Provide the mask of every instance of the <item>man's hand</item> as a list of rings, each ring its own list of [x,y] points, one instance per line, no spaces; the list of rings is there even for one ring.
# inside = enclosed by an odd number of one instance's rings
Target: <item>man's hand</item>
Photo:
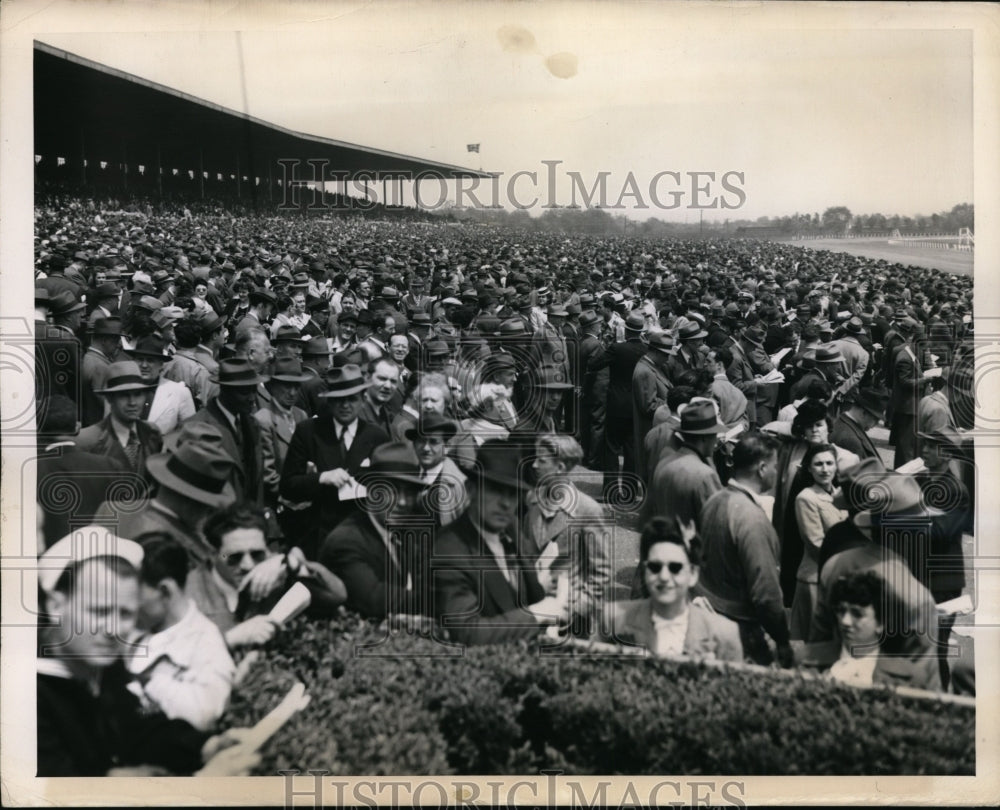
[[[231,729],[211,739],[206,743],[202,750],[204,765],[199,771],[195,772],[194,776],[247,776],[260,762],[261,758],[256,749],[240,743],[236,732],[249,733],[251,729]],[[212,752],[206,757],[206,751]],[[214,741],[218,741],[211,747]]]
[[[337,469],[326,471],[320,474],[319,483],[323,485],[333,486],[339,489],[350,481],[351,476],[344,468],[338,468]]]
[[[225,635],[225,639],[229,647],[254,646],[263,644],[271,640],[277,632],[278,626],[266,616],[260,615],[247,620],[230,629]]]
[[[789,645],[785,644],[783,645],[778,645],[776,650],[778,663],[781,668],[791,668],[795,665],[793,648]]]
[[[285,582],[288,572],[284,558],[279,555],[274,555],[258,564],[245,575],[239,587],[241,591],[245,590],[253,601],[260,601]]]
[[[548,596],[526,608],[533,615],[539,624],[554,624],[567,621],[569,617],[568,604],[564,601],[556,597]]]

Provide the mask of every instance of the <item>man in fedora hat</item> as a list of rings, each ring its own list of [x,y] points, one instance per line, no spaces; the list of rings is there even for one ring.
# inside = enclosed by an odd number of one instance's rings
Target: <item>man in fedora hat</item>
[[[949,369],[945,368],[940,376],[931,378],[928,384],[929,392],[919,400],[916,419],[916,427],[919,434],[935,432],[944,428],[956,429],[957,428],[947,394],[947,389],[950,376]]]
[[[701,348],[708,333],[697,320],[693,320],[683,324],[676,332],[677,348],[672,354],[669,361],[668,375],[672,384],[678,384],[678,378],[684,371],[704,368],[706,358]]]
[[[235,327],[234,335],[237,339],[243,333],[256,329],[265,329],[265,325],[269,320],[275,311],[277,299],[274,293],[262,287],[253,287],[249,293],[249,301],[250,307],[247,313]]]
[[[404,431],[405,438],[411,442],[420,466],[422,483],[425,488],[421,495],[421,502],[427,512],[433,516],[438,526],[447,526],[457,518],[467,505],[466,476],[447,454],[448,443],[457,434],[458,426],[452,421],[437,413],[421,413],[416,424]]]
[[[891,368],[892,393],[890,401],[891,415],[891,426],[889,444],[895,447],[893,468],[897,468],[917,456],[917,415],[918,405],[931,375],[923,370],[923,363],[914,344],[914,338],[917,328],[914,322],[904,326],[910,331],[904,334],[905,341],[896,348]]]
[[[474,473],[468,480],[469,506],[458,519],[434,536],[431,569],[433,588],[433,614],[451,640],[464,644],[488,644],[509,642],[536,637],[542,626],[568,619],[568,601],[557,597],[546,597],[536,575],[531,551],[521,547],[517,524],[518,502],[527,490],[519,448],[499,439],[490,439],[479,448]]]
[[[657,463],[647,495],[643,522],[656,516],[664,516],[684,525],[697,522],[703,506],[711,496],[723,487],[713,461],[713,455],[720,435],[728,429],[718,418],[718,409],[715,401],[695,397],[680,411],[680,425],[676,432],[678,451]]]
[[[863,388],[858,392],[845,410],[841,412],[834,422],[830,437],[831,443],[854,453],[863,459],[868,458],[877,459],[881,464],[881,458],[868,432],[877,425],[883,414],[889,398],[888,393],[882,389]]]
[[[141,510],[122,510],[117,502],[109,501],[102,506],[99,517],[116,519],[116,530],[121,536],[135,539],[151,532],[164,532],[178,541],[188,553],[192,568],[188,576],[187,593],[201,611],[226,632],[232,627],[231,611],[213,573],[216,554],[202,534],[202,524],[216,510],[231,504],[237,498],[232,483],[234,462],[223,447],[223,436],[216,426],[205,423],[189,423],[182,428],[175,452],[152,455],[148,461],[150,476],[158,485],[155,497]]]
[[[764,349],[765,332],[758,325],[746,329],[743,333],[740,347],[749,367],[753,374],[754,384],[754,407],[755,421],[757,425],[767,424],[773,420],[776,411],[779,383],[764,383],[760,380],[775,369],[768,354]],[[734,384],[740,385],[734,379]]]
[[[319,540],[357,509],[358,501],[350,485],[364,467],[369,465],[371,454],[375,447],[390,440],[388,434],[377,426],[359,419],[364,393],[370,385],[357,364],[346,364],[327,373],[327,390],[320,395],[326,404],[314,418],[298,423],[288,448],[279,489],[281,496],[293,502],[312,502],[307,518],[312,531],[311,536],[302,542],[308,558],[314,559]]]
[[[845,402],[866,376],[870,360],[870,352],[862,345],[861,340],[868,341],[862,320],[858,316],[853,316],[845,323],[843,336],[831,343],[831,347],[839,351],[843,358],[841,368],[841,375],[844,381],[834,392],[834,397],[839,396]]]
[[[117,359],[121,345],[121,321],[117,318],[101,318],[94,323],[90,344],[82,360],[82,397],[81,422],[85,427],[97,423],[104,415],[104,402],[95,391],[104,387],[109,367]]]
[[[595,458],[597,450],[603,445],[603,431],[607,397],[606,392],[607,378],[609,374],[607,368],[599,372],[592,372],[588,369],[595,357],[603,355],[606,347],[600,338],[604,324],[600,316],[592,309],[585,309],[580,316],[580,337],[577,358],[577,380],[581,389],[581,412],[580,438],[584,453],[584,464],[592,469],[600,469],[601,465]],[[598,391],[598,375],[604,378],[602,384],[603,391]],[[594,300],[592,295],[587,294],[592,308]]]
[[[155,334],[139,338],[134,347],[125,352],[137,362],[144,381],[153,386],[153,390],[147,395],[141,417],[155,425],[163,435],[171,434],[185,420],[195,415],[196,410],[191,391],[186,385],[163,376],[164,363],[170,360],[164,340]]]
[[[533,448],[536,435],[543,433],[562,433],[559,417],[565,393],[573,388],[563,369],[547,365],[541,367],[532,376],[531,389],[534,394],[534,399],[522,413],[510,436],[512,442],[522,443]]]
[[[233,485],[238,497],[263,504],[265,491],[262,446],[259,427],[253,416],[258,408],[258,388],[263,381],[249,360],[241,357],[221,361],[213,382],[219,386],[219,394],[210,401],[206,407],[187,420],[184,424],[203,423],[215,426],[223,437],[223,447],[233,461]]]
[[[98,285],[88,296],[88,302],[93,298],[94,305],[87,319],[88,327],[92,328],[98,320],[115,316],[118,311],[118,299],[120,292],[118,285],[113,282],[105,282]]]
[[[430,615],[427,567],[429,560],[429,521],[420,529],[407,521],[416,511],[419,494],[424,486],[417,457],[407,442],[387,442],[373,449],[369,466],[358,471],[358,482],[367,487],[390,488],[391,495],[382,491],[361,509],[350,514],[325,537],[319,551],[319,560],[342,579],[347,589],[347,607],[368,618],[383,619],[391,614]]]
[[[147,458],[161,450],[163,443],[162,436],[157,427],[141,418],[147,396],[155,389],[155,384],[148,383],[142,376],[138,365],[133,361],[121,361],[109,365],[105,386],[95,392],[103,395],[107,404],[108,414],[101,421],[89,426],[80,432],[77,443],[81,450],[111,457],[120,462],[127,470],[140,476],[150,483],[145,464]]]
[[[271,399],[253,414],[260,429],[264,481],[269,504],[276,509],[279,505],[279,485],[287,449],[298,423],[309,418],[305,411],[295,405],[301,385],[312,377],[304,373],[299,362],[291,357],[276,358],[269,378],[265,383]],[[301,511],[309,505],[285,502],[283,507],[295,511]],[[285,536],[295,536],[289,534],[279,516]]]
[[[605,489],[618,487],[621,470],[619,463],[619,453],[624,457],[624,472],[628,475],[637,474],[636,461],[635,434],[633,429],[632,380],[636,366],[648,349],[644,337],[647,328],[645,318],[640,312],[630,313],[625,322],[625,341],[611,344],[604,353],[593,358],[588,366],[588,372],[596,373],[605,368],[609,368],[609,382],[606,406],[605,429],[605,465],[604,485]]]
[[[326,338],[315,337],[306,342],[303,348],[302,372],[309,378],[301,384],[295,404],[310,416],[315,416],[319,411],[323,403],[321,396],[327,389],[326,376],[331,366],[331,355],[330,344]]]
[[[666,403],[667,393],[674,385],[670,377],[670,369],[675,348],[673,339],[668,332],[659,330],[649,334],[647,351],[635,366],[632,383],[633,419],[637,472],[646,481],[647,460],[644,448],[644,439],[653,426],[653,421],[657,408]]]

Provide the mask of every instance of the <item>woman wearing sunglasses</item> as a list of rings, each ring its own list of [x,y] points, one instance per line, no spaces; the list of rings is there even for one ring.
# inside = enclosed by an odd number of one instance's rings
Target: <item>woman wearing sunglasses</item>
[[[640,539],[640,552],[645,598],[608,603],[600,629],[600,641],[641,646],[657,657],[686,657],[742,662],[743,655],[738,626],[730,620],[691,600],[691,592],[698,580],[700,557],[700,541],[692,527],[679,527],[662,517],[655,517],[645,526]]]

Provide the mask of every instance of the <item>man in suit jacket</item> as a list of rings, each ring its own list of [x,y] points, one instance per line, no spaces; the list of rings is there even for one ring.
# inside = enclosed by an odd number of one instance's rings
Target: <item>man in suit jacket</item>
[[[300,362],[290,357],[282,357],[275,360],[274,366],[266,384],[271,397],[267,404],[256,411],[254,417],[260,429],[264,482],[267,497],[272,506],[278,507],[280,477],[287,451],[297,424],[309,418],[303,410],[294,405],[301,384],[311,378],[303,373]],[[284,506],[294,511],[300,506],[286,501]],[[300,508],[305,509],[309,504],[303,504]]]
[[[358,511],[358,501],[347,487],[370,462],[371,454],[375,447],[389,441],[389,434],[378,427],[359,419],[363,392],[369,387],[359,367],[352,363],[329,371],[327,376],[328,390],[322,395],[330,404],[319,415],[298,424],[290,442],[281,475],[280,495],[294,502],[312,502],[306,518],[312,534],[300,544],[308,559],[314,559],[319,541],[351,513]]]
[[[917,404],[924,390],[928,378],[924,374],[921,362],[913,345],[913,331],[896,350],[893,361],[892,393],[891,400],[892,418],[889,444],[896,447],[893,467],[897,468],[917,456],[916,435],[916,422]]]
[[[191,390],[183,383],[168,379],[163,376],[164,363],[170,359],[163,339],[156,335],[148,335],[140,338],[134,347],[125,352],[135,360],[145,381],[154,386],[152,393],[148,396],[144,407],[143,418],[156,425],[162,434],[167,435],[177,429],[182,422],[194,416],[196,410]]]
[[[368,508],[350,515],[327,535],[320,548],[319,561],[342,580],[347,590],[347,607],[367,618],[383,619],[390,615],[431,615],[431,607],[428,575],[430,523],[423,527],[415,526],[409,519],[416,510],[423,481],[417,458],[409,444],[404,442],[386,442],[372,452],[370,466],[359,472],[359,481],[366,485],[390,486],[392,497],[380,497],[371,501]]]
[[[841,399],[846,400],[859,385],[866,374],[870,359],[869,351],[862,346],[861,341],[867,339],[864,333],[864,325],[860,318],[852,316],[845,326],[845,334],[839,339],[832,342],[831,346],[839,349],[843,358],[841,366],[841,370],[844,380],[834,392],[835,397],[839,394]]]
[[[744,333],[741,346],[743,350],[743,357],[747,362],[755,378],[764,376],[773,371],[774,367],[763,347],[764,330],[756,326],[747,329]],[[754,389],[754,406],[757,424],[764,425],[772,421],[776,412],[776,407],[779,383],[763,383],[757,382]]]
[[[754,371],[748,359],[746,351],[740,342],[730,337],[724,347],[732,353],[732,361],[727,367],[726,371],[729,381],[747,397],[746,413],[751,429],[757,425],[756,404],[756,394],[757,384]]]
[[[457,434],[457,425],[449,419],[434,413],[422,414],[413,426],[405,430],[405,439],[411,442],[420,466],[420,476],[424,489],[420,497],[420,502],[426,512],[434,518],[437,526],[446,526],[453,522],[464,510],[467,504],[466,476],[457,465],[446,453],[448,443]]]
[[[647,461],[644,446],[645,437],[653,427],[653,420],[656,410],[666,403],[667,395],[674,384],[671,380],[670,374],[673,346],[673,342],[667,332],[656,332],[651,335],[648,343],[649,349],[636,365],[633,374],[633,417],[637,472],[646,481]]]
[[[392,401],[398,390],[400,374],[398,365],[388,356],[370,362],[368,369],[370,384],[362,396],[362,408],[359,415],[361,419],[382,429],[387,435],[391,435],[391,426],[397,412],[392,406]]]
[[[536,637],[542,626],[569,618],[566,598],[546,597],[536,575],[531,558],[514,537],[519,499],[527,489],[520,471],[520,452],[505,440],[490,439],[479,448],[475,475],[469,479],[470,503],[464,514],[434,537],[431,571],[433,586],[433,614],[451,640],[464,644],[495,644]]]
[[[139,495],[146,492],[142,482],[134,473],[129,473],[123,463],[113,457],[82,451],[77,445],[75,439],[79,429],[74,402],[66,397],[56,395],[38,404],[37,413],[38,437],[37,482],[37,504],[44,517],[43,530],[46,548],[71,532],[71,524],[91,523],[110,491],[123,495],[131,488]]]
[[[96,392],[105,396],[110,411],[103,420],[82,430],[77,438],[77,446],[83,451],[111,457],[121,464],[126,470],[140,476],[148,483],[152,483],[145,465],[147,458],[161,451],[163,444],[162,436],[156,426],[140,418],[147,395],[154,388],[143,379],[137,364],[131,360],[114,363],[109,367],[106,386]]]
[[[878,422],[884,413],[888,400],[888,392],[877,389],[862,389],[855,400],[835,419],[829,441],[838,447],[851,451],[862,459],[871,458],[881,461],[881,457],[868,433]]]
[[[116,317],[96,320],[91,337],[91,344],[82,358],[81,422],[83,426],[89,426],[101,420],[104,415],[104,401],[100,395],[95,392],[105,386],[108,370],[117,357],[121,346],[121,321]]]
[[[639,312],[629,314],[625,322],[625,341],[610,345],[604,353],[593,358],[587,372],[595,373],[606,367],[610,369],[605,426],[605,488],[617,486],[620,473],[618,459],[619,452],[624,456],[624,472],[633,474],[637,473],[635,440],[632,422],[632,380],[636,366],[647,350],[647,345],[643,339],[646,328],[645,317]]]
[[[223,447],[234,463],[232,483],[239,499],[252,501],[259,504],[264,502],[264,470],[260,431],[253,415],[257,409],[258,384],[263,382],[247,359],[233,358],[221,362],[216,376],[213,380],[220,388],[220,394],[211,400],[206,408],[198,412],[183,424],[188,425],[204,423],[216,426],[223,437]]]
[[[945,389],[947,378],[943,375],[932,379],[929,384],[931,392],[919,400],[916,421],[916,426],[918,433],[934,433],[943,428],[957,428]]]
[[[588,467],[592,462],[595,447],[602,438],[600,434],[600,423],[595,423],[594,410],[596,405],[595,384],[596,373],[588,370],[593,359],[603,354],[604,346],[600,339],[602,320],[593,310],[586,310],[581,314],[579,319],[581,334],[576,357],[577,366],[574,378],[581,389],[582,398],[581,405],[581,422],[579,435],[584,452],[584,458]]]

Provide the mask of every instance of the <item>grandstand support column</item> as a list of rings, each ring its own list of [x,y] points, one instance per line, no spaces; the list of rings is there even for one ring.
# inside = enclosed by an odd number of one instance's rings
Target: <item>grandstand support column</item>
[[[236,194],[238,200],[241,196],[240,165],[239,156],[237,153],[236,158],[236,173],[235,177],[236,181]]]
[[[121,143],[122,155],[122,180],[123,188],[127,191],[128,185],[127,153],[125,139],[123,138]]]
[[[162,199],[163,195],[162,182],[162,170],[161,147],[159,141],[157,144],[156,156],[157,162],[157,180],[158,198]]]
[[[199,183],[200,199],[204,199],[205,194],[204,187],[204,170],[203,151],[203,147],[199,147],[198,173]]]
[[[268,159],[268,201],[273,202],[274,179],[273,176],[273,159]]]
[[[87,169],[86,160],[85,135],[81,126],[80,133],[80,155],[81,177],[81,185],[86,186],[86,167]]]

